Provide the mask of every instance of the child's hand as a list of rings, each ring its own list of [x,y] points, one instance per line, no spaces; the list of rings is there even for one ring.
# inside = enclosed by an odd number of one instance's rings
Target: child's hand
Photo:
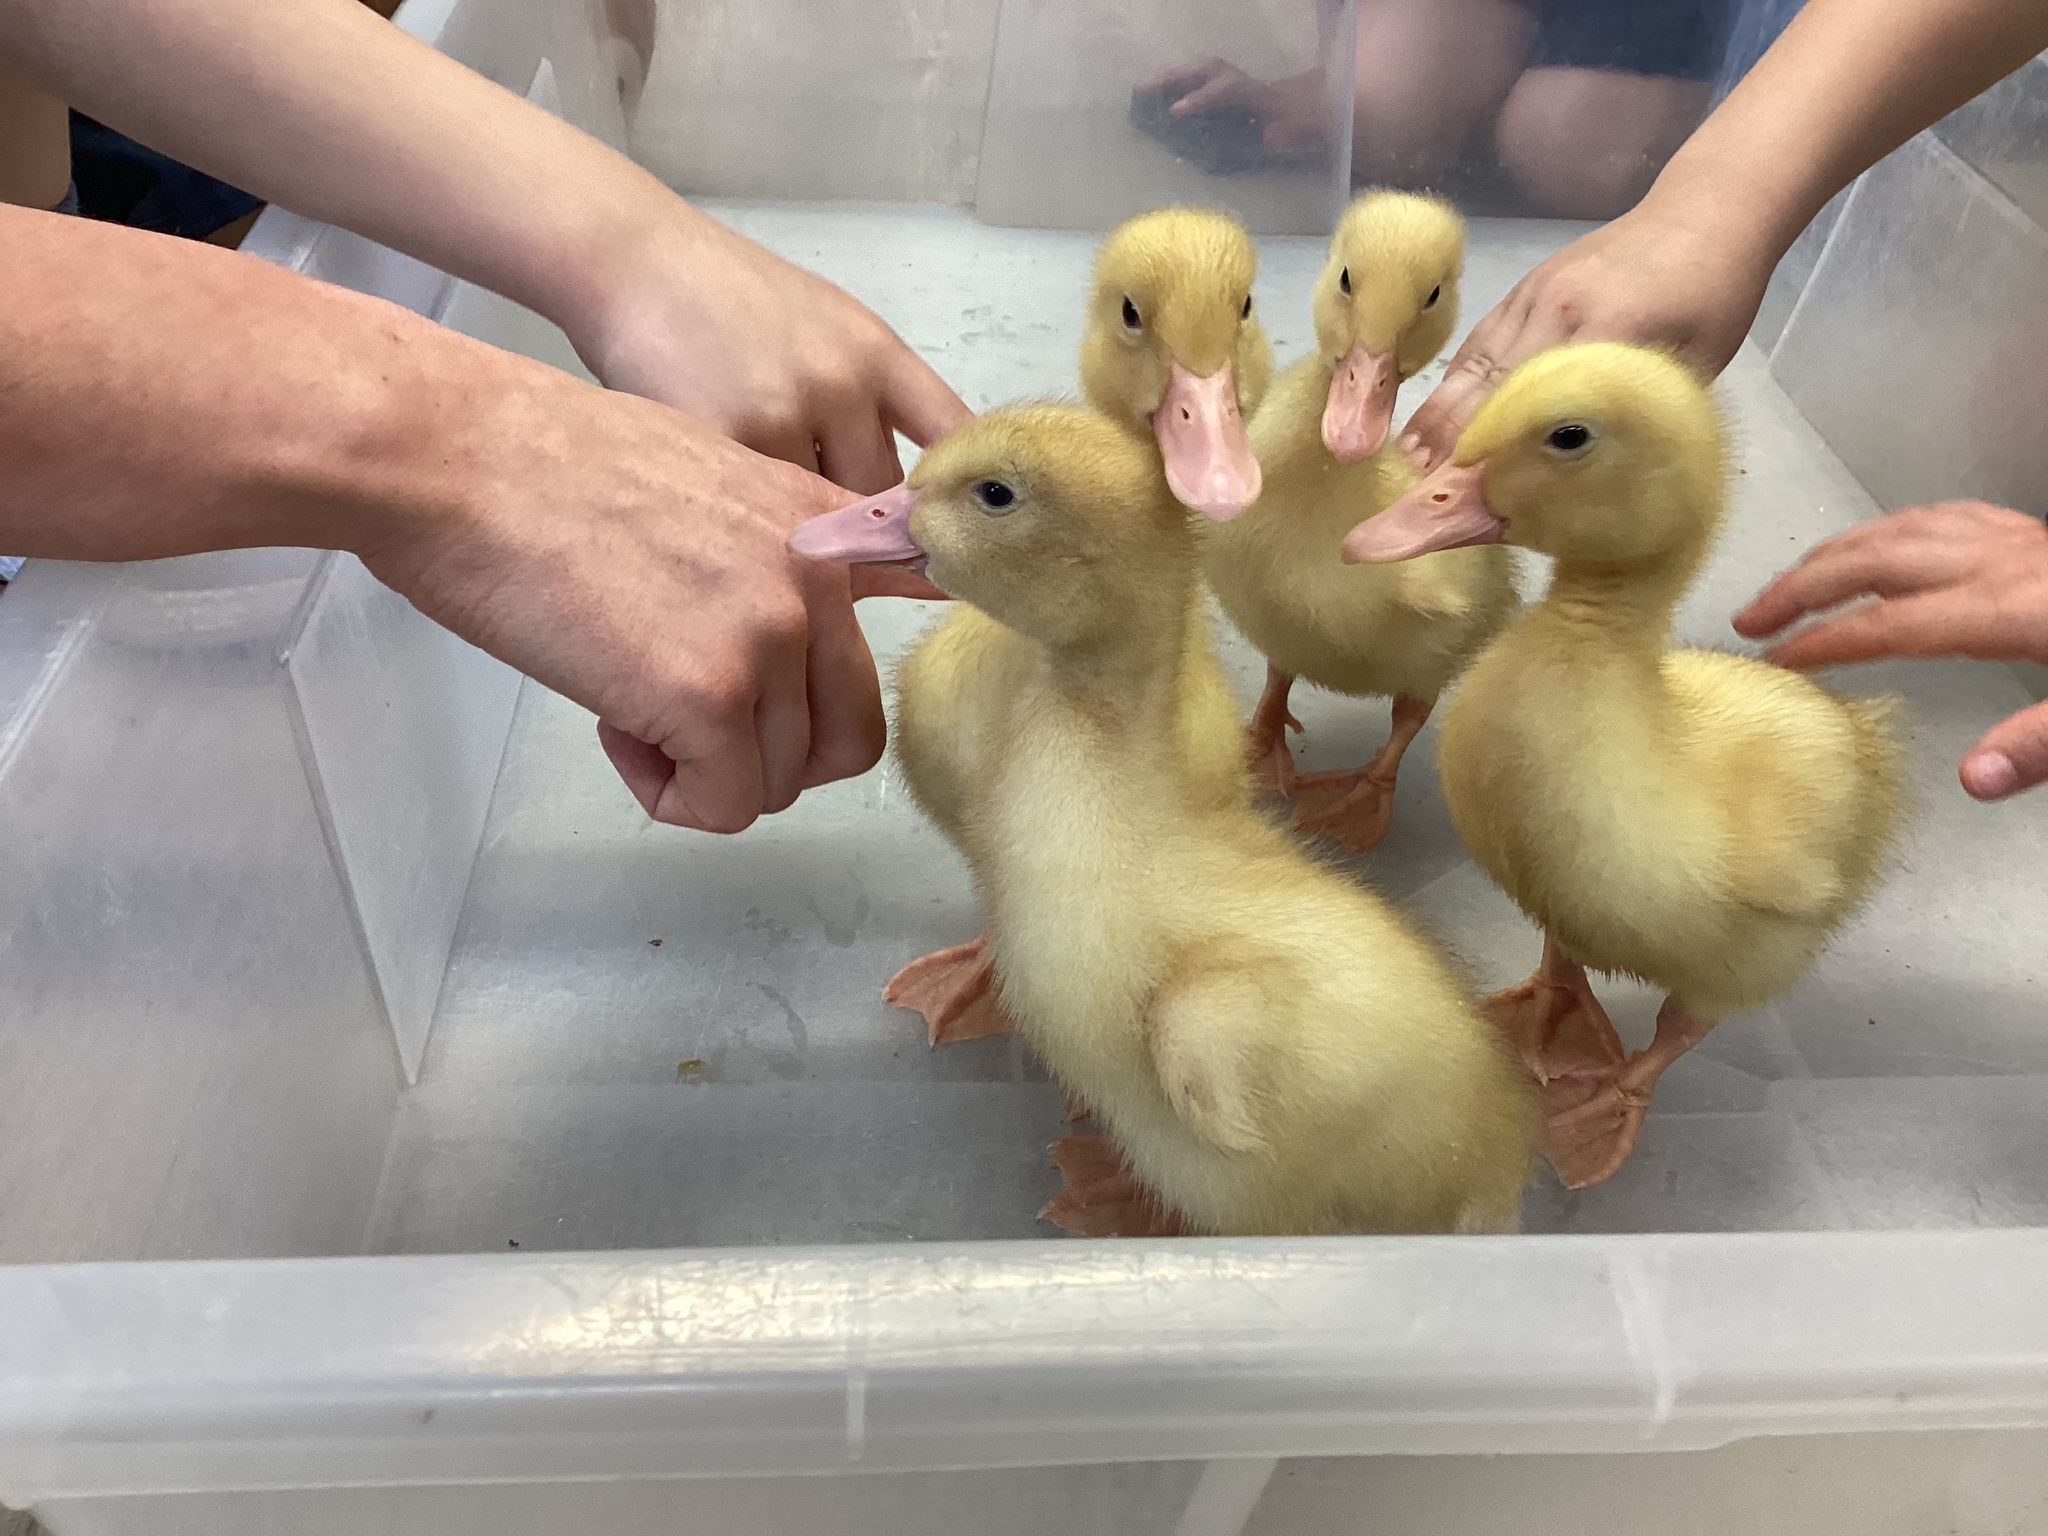
[[[1272,82],[1258,80],[1222,58],[1213,58],[1198,64],[1171,67],[1137,86],[1139,93],[1170,97],[1169,114],[1177,120],[1233,106],[1248,111],[1259,120],[1262,147],[1271,154],[1285,154],[1320,147],[1328,137],[1321,71]]]
[[[861,495],[878,492],[902,480],[894,432],[926,446],[972,415],[962,401],[878,316],[836,286],[784,260],[676,201],[677,217],[620,257],[605,286],[606,302],[590,334],[571,336],[592,371],[608,386],[655,399],[709,422],[749,448],[803,467]]]
[[[1452,360],[1443,379],[1410,419],[1400,441],[1421,469],[1448,460],[1460,432],[1507,373],[1544,348],[1574,340],[1626,341],[1668,349],[1708,378],[1719,374],[1742,343],[1762,301],[1776,256],[1737,235],[1730,225],[1703,226],[1645,204],[1578,239],[1533,269],[1475,326]]]
[[[1960,500],[1870,519],[1818,545],[1734,618],[1734,628],[1749,639],[1775,635],[1799,619],[1862,596],[1876,599],[1821,620],[1775,645],[1768,659],[1798,669],[1887,657],[1965,656],[1986,660],[2027,660],[2048,663],[2048,528],[2032,516],[1978,502]],[[1976,798],[1993,801],[2048,779],[2048,703],[2020,711],[1993,728],[1964,755],[1960,770],[1963,786]]]

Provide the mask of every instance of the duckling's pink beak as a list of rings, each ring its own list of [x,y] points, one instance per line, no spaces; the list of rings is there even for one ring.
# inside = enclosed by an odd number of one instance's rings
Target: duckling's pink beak
[[[1257,499],[1262,485],[1261,469],[1246,432],[1238,402],[1234,368],[1227,364],[1208,377],[1198,377],[1177,363],[1172,363],[1165,395],[1150,419],[1163,457],[1168,485],[1179,502],[1219,523],[1231,520]]]
[[[858,564],[900,565],[921,573],[927,562],[926,552],[912,539],[909,525],[917,494],[905,483],[887,491],[802,522],[789,534],[788,548],[808,558]]]
[[[1487,505],[1484,492],[1484,461],[1468,465],[1446,463],[1380,512],[1355,526],[1343,541],[1342,556],[1347,563],[1402,561],[1442,550],[1503,541],[1508,523]]]
[[[1338,362],[1329,388],[1321,431],[1327,449],[1342,464],[1358,463],[1380,450],[1390,430],[1400,381],[1394,354],[1374,355],[1361,344],[1352,348]]]

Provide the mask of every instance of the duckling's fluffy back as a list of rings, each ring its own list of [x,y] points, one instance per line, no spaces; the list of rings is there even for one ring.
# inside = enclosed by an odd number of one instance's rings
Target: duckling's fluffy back
[[[1194,811],[1165,774],[1150,775],[1068,720],[1025,704],[1029,721],[972,837],[1004,999],[1045,1061],[1108,1123],[1141,1178],[1200,1230],[1237,1233],[1511,1230],[1534,1144],[1534,1088],[1478,1009],[1457,970],[1385,902],[1314,859],[1294,841],[1245,809]]]
[[[1450,816],[1476,861],[1575,959],[1595,970],[1633,975],[1668,989],[1708,1021],[1759,1006],[1789,987],[1876,887],[1901,794],[1887,701],[1845,701],[1804,677],[1743,657],[1699,651],[1609,659],[1549,642],[1538,613],[1490,647],[1468,674],[1445,720],[1438,760]]]
[[[929,454],[911,483],[932,494],[912,524],[938,573],[942,548],[962,585],[1017,616],[1015,631],[972,610],[951,614],[900,669],[899,744],[913,790],[970,860],[1003,1001],[1034,1048],[1111,1129],[1140,1176],[1198,1229],[1219,1232],[1494,1230],[1512,1225],[1532,1151],[1532,1089],[1450,965],[1384,902],[1322,865],[1250,808],[1235,760],[1227,795],[1188,747],[1233,712],[1199,616],[1193,531],[1141,443],[1074,412],[1015,407],[983,418]],[[990,521],[970,488],[999,472],[1016,488],[1021,510]],[[1141,482],[1116,493],[1116,476],[1076,473],[1083,438]]]

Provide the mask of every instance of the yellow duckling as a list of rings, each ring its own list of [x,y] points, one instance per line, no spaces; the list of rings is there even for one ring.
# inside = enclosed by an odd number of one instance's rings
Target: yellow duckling
[[[1355,850],[1370,848],[1387,829],[1400,761],[1447,683],[1510,618],[1516,605],[1511,556],[1503,549],[1464,551],[1385,570],[1344,566],[1339,551],[1348,529],[1413,484],[1414,472],[1387,439],[1398,385],[1438,354],[1454,327],[1465,231],[1457,213],[1438,200],[1402,193],[1374,192],[1357,199],[1341,220],[1313,296],[1319,351],[1284,372],[1254,419],[1251,434],[1265,473],[1265,492],[1255,507],[1211,532],[1204,554],[1204,574],[1228,616],[1269,662],[1267,686],[1252,719],[1249,759],[1271,792],[1298,796],[1297,826],[1330,833]],[[1289,693],[1296,675],[1346,696],[1392,698],[1392,732],[1386,746],[1363,769],[1296,777],[1286,738]]]
[[[1042,404],[994,410],[931,448],[902,489],[806,523],[791,544],[815,558],[927,562],[931,580],[991,618],[1001,638],[963,663],[905,668],[899,738],[912,791],[964,853],[974,873],[1002,995],[1030,1044],[1115,1138],[1069,1137],[1054,1148],[1069,1183],[1046,1214],[1089,1233],[1510,1230],[1533,1151],[1534,1091],[1447,961],[1387,904],[1323,866],[1244,800],[1220,802],[1179,751],[1197,576],[1196,536],[1147,443],[1091,410]]]
[[[1253,307],[1252,288],[1257,272],[1257,248],[1243,225],[1227,214],[1205,209],[1167,208],[1136,216],[1113,229],[1098,248],[1093,270],[1088,322],[1080,352],[1080,381],[1088,404],[1132,432],[1154,437],[1164,478],[1175,498],[1213,523],[1228,523],[1260,498],[1263,472],[1244,424],[1258,408],[1272,379],[1272,352]],[[1220,799],[1238,803],[1249,794],[1238,707],[1215,652],[1207,602],[1198,587],[1192,593],[1181,751],[1199,779]]]
[[[1180,503],[1219,522],[1235,517],[1260,497],[1262,474],[1244,423],[1257,408],[1271,380],[1271,351],[1253,308],[1252,288],[1257,272],[1256,248],[1241,224],[1223,212],[1169,207],[1137,216],[1113,229],[1098,248],[1092,277],[1088,324],[1081,349],[1081,380],[1088,403],[1134,432],[1149,434],[1157,441],[1167,483]]]
[[[1139,215],[1109,232],[1095,257],[1080,369],[1084,394],[1093,406],[1155,449],[1164,477],[1182,503],[1215,519],[1234,515],[1260,493],[1260,467],[1243,424],[1271,380],[1271,352],[1251,305],[1257,250],[1243,227],[1224,213],[1172,207]],[[885,984],[884,1000],[923,1015],[932,1045],[1008,1032],[1013,1027],[995,995],[985,938],[915,959]],[[1210,642],[1206,604],[1195,593],[1181,750],[1219,799],[1240,800],[1249,794],[1237,707]],[[996,627],[982,612],[965,606],[942,622],[904,663],[906,673],[974,670]],[[925,691],[906,685],[898,709],[909,709]],[[929,696],[955,697],[950,688]]]
[[[1475,660],[1447,712],[1438,753],[1450,815],[1472,856],[1546,932],[1543,960],[1534,977],[1490,1004],[1546,1089],[1546,1149],[1569,1186],[1607,1178],[1633,1150],[1658,1075],[1724,1016],[1758,1007],[1790,988],[1876,884],[1899,793],[1885,702],[1846,701],[1797,674],[1751,659],[1668,646],[1674,609],[1711,549],[1724,504],[1723,433],[1705,389],[1669,356],[1612,343],[1554,348],[1519,367],[1474,417],[1450,462],[1346,539],[1346,559],[1396,560],[1500,539],[1552,555],[1557,565],[1547,596]],[[1581,968],[1638,976],[1668,990],[1650,1047],[1629,1059]]]

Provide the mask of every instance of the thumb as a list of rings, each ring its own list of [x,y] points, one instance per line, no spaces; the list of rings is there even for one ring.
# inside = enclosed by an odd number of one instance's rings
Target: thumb
[[[2048,701],[2014,713],[1991,729],[1965,755],[1959,768],[1963,787],[1972,797],[1985,801],[1999,800],[2048,780]]]

